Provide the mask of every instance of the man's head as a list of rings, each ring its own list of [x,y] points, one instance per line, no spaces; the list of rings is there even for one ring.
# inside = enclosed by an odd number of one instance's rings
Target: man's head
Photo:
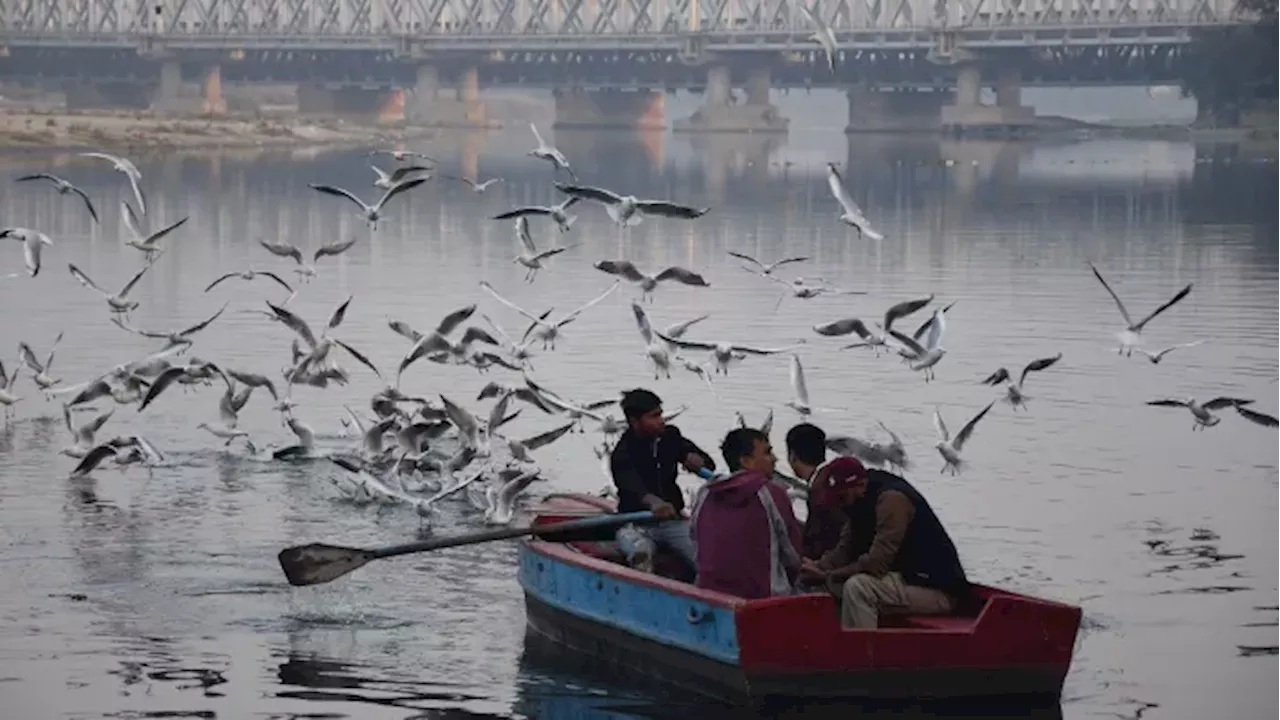
[[[866,469],[858,459],[851,457],[844,457],[832,462],[828,471],[824,471],[823,476],[811,485],[810,494],[817,504],[840,507],[851,505],[866,494],[868,486],[868,477]]]
[[[721,451],[730,472],[745,470],[755,471],[768,476],[773,474],[776,462],[768,437],[760,431],[752,428],[739,428],[728,432],[721,445]]]
[[[798,477],[809,479],[817,467],[824,462],[826,451],[826,436],[824,431],[816,426],[805,422],[793,427],[786,435],[786,445],[789,464]]]
[[[630,427],[640,435],[650,437],[655,437],[663,432],[665,426],[665,422],[662,415],[661,399],[655,394],[647,389],[637,388],[623,393],[620,405]]]

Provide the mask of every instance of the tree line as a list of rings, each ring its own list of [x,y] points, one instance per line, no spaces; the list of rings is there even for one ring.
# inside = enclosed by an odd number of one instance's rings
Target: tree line
[[[1240,0],[1238,10],[1254,20],[1251,24],[1199,30],[1183,59],[1182,86],[1183,93],[1194,97],[1217,125],[1238,125],[1241,113],[1260,108],[1275,108],[1277,99],[1277,0]]]

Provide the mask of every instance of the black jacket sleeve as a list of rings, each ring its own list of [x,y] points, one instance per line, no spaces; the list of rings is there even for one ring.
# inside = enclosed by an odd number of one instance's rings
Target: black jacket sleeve
[[[680,434],[681,448],[681,458],[690,453],[694,453],[702,457],[704,464],[709,470],[714,472],[716,469],[716,464],[713,458],[689,439]]]

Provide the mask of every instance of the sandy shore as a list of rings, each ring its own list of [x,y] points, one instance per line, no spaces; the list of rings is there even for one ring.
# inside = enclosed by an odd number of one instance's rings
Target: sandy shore
[[[0,147],[15,148],[48,147],[84,147],[135,151],[230,147],[241,148],[264,147],[359,145],[432,137],[436,132],[425,128],[391,128],[332,119],[185,116],[139,111],[115,112],[107,111],[79,112],[0,109]]]

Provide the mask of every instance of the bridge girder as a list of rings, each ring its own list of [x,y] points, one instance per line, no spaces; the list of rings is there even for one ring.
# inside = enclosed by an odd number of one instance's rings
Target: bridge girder
[[[521,37],[521,47],[576,46],[592,38],[612,45],[673,48],[695,42],[710,47],[768,46],[781,48],[804,44],[814,29],[799,8],[802,0],[0,0],[0,41],[9,44],[136,44],[144,40],[167,47],[189,45],[228,47],[248,43],[281,47],[384,47],[408,52],[441,49],[495,51],[511,48],[511,37]],[[841,45],[928,44],[939,34],[955,34],[963,44],[1046,45],[1065,40],[1108,44],[1150,37],[1156,43],[1184,43],[1194,29],[1246,21],[1234,0],[820,0],[814,12],[833,28]]]

